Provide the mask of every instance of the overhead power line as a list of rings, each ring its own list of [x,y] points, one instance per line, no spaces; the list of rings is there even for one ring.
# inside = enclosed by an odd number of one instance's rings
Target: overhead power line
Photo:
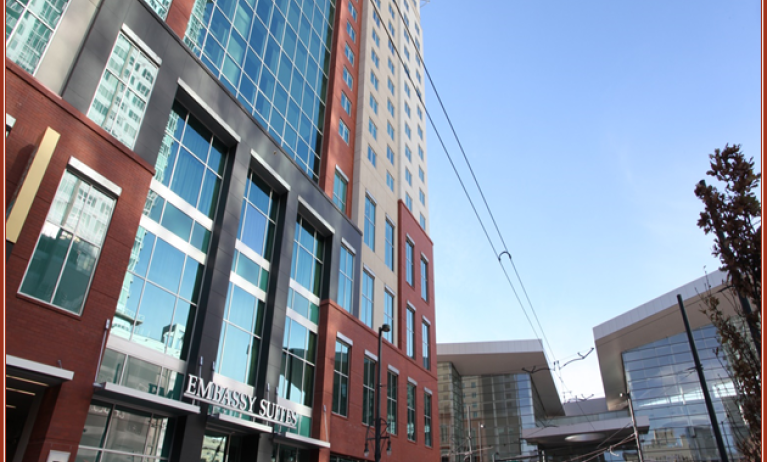
[[[556,360],[554,352],[542,326],[509,250],[490,207],[461,142],[459,137],[418,47],[414,47],[419,60],[423,63],[424,72],[430,83],[445,117],[455,138],[484,204],[503,246],[503,250],[498,252],[456,167],[430,113],[427,109],[420,90],[417,94],[432,127],[452,167],[482,229],[504,273],[508,283],[512,290],[535,335],[545,342],[553,360]],[[503,254],[507,255],[524,294],[540,332],[540,336],[533,324],[506,269],[503,265],[501,258]],[[415,42],[398,3],[393,2],[401,21],[402,26],[410,41]],[[401,64],[406,65],[400,53],[399,48],[395,45],[394,50]],[[371,4],[379,18],[383,18],[374,0],[371,0]],[[405,75],[415,89],[417,88],[408,70]],[[384,27],[387,36],[394,45],[394,39],[388,29]]]

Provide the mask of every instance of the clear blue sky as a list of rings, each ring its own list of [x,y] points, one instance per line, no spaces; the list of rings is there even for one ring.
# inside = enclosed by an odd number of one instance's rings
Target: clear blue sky
[[[691,281],[720,265],[711,255],[712,240],[695,225],[702,206],[692,190],[708,169],[708,154],[728,143],[740,143],[746,155],[754,157],[761,172],[760,2],[755,0],[725,1],[497,1],[433,0],[421,9],[425,63],[433,78],[487,198],[556,358],[563,362],[593,346],[592,327]],[[512,292],[433,131],[428,127],[430,230],[434,242],[438,343],[535,338],[534,334]],[[565,387],[576,395],[603,395],[595,354],[562,370]],[[432,90],[427,87],[426,104],[466,183],[473,183]],[[472,198],[482,208],[480,195],[471,187]],[[495,246],[502,246],[487,218]]]

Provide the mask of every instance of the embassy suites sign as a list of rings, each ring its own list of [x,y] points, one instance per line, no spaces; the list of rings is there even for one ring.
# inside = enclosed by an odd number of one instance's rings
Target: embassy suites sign
[[[221,407],[257,418],[261,420],[293,428],[297,427],[298,417],[297,412],[271,402],[264,398],[259,400],[257,397],[221,386],[212,381],[206,382],[199,376],[188,374],[187,385],[184,393],[185,397]]]

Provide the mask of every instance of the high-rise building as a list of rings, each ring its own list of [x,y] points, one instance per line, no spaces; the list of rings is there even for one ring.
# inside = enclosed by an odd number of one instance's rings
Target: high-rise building
[[[428,194],[420,4],[412,0],[32,0],[6,3],[6,369],[7,459],[15,461],[356,461],[374,458],[376,392],[380,401],[381,450],[389,460],[438,460],[435,337],[434,260],[428,230]]]

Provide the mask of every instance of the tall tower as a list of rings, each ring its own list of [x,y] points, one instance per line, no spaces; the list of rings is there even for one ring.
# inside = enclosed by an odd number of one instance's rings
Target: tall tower
[[[412,0],[36,0],[6,5],[6,276],[8,460],[21,461],[80,461],[122,457],[165,461],[340,461],[369,459],[365,447],[372,449],[375,393],[379,393],[385,440],[391,444],[391,460],[438,460],[434,298],[432,244],[428,236],[427,179],[419,5]],[[377,354],[380,326],[392,326]],[[382,383],[373,382],[378,367]]]

